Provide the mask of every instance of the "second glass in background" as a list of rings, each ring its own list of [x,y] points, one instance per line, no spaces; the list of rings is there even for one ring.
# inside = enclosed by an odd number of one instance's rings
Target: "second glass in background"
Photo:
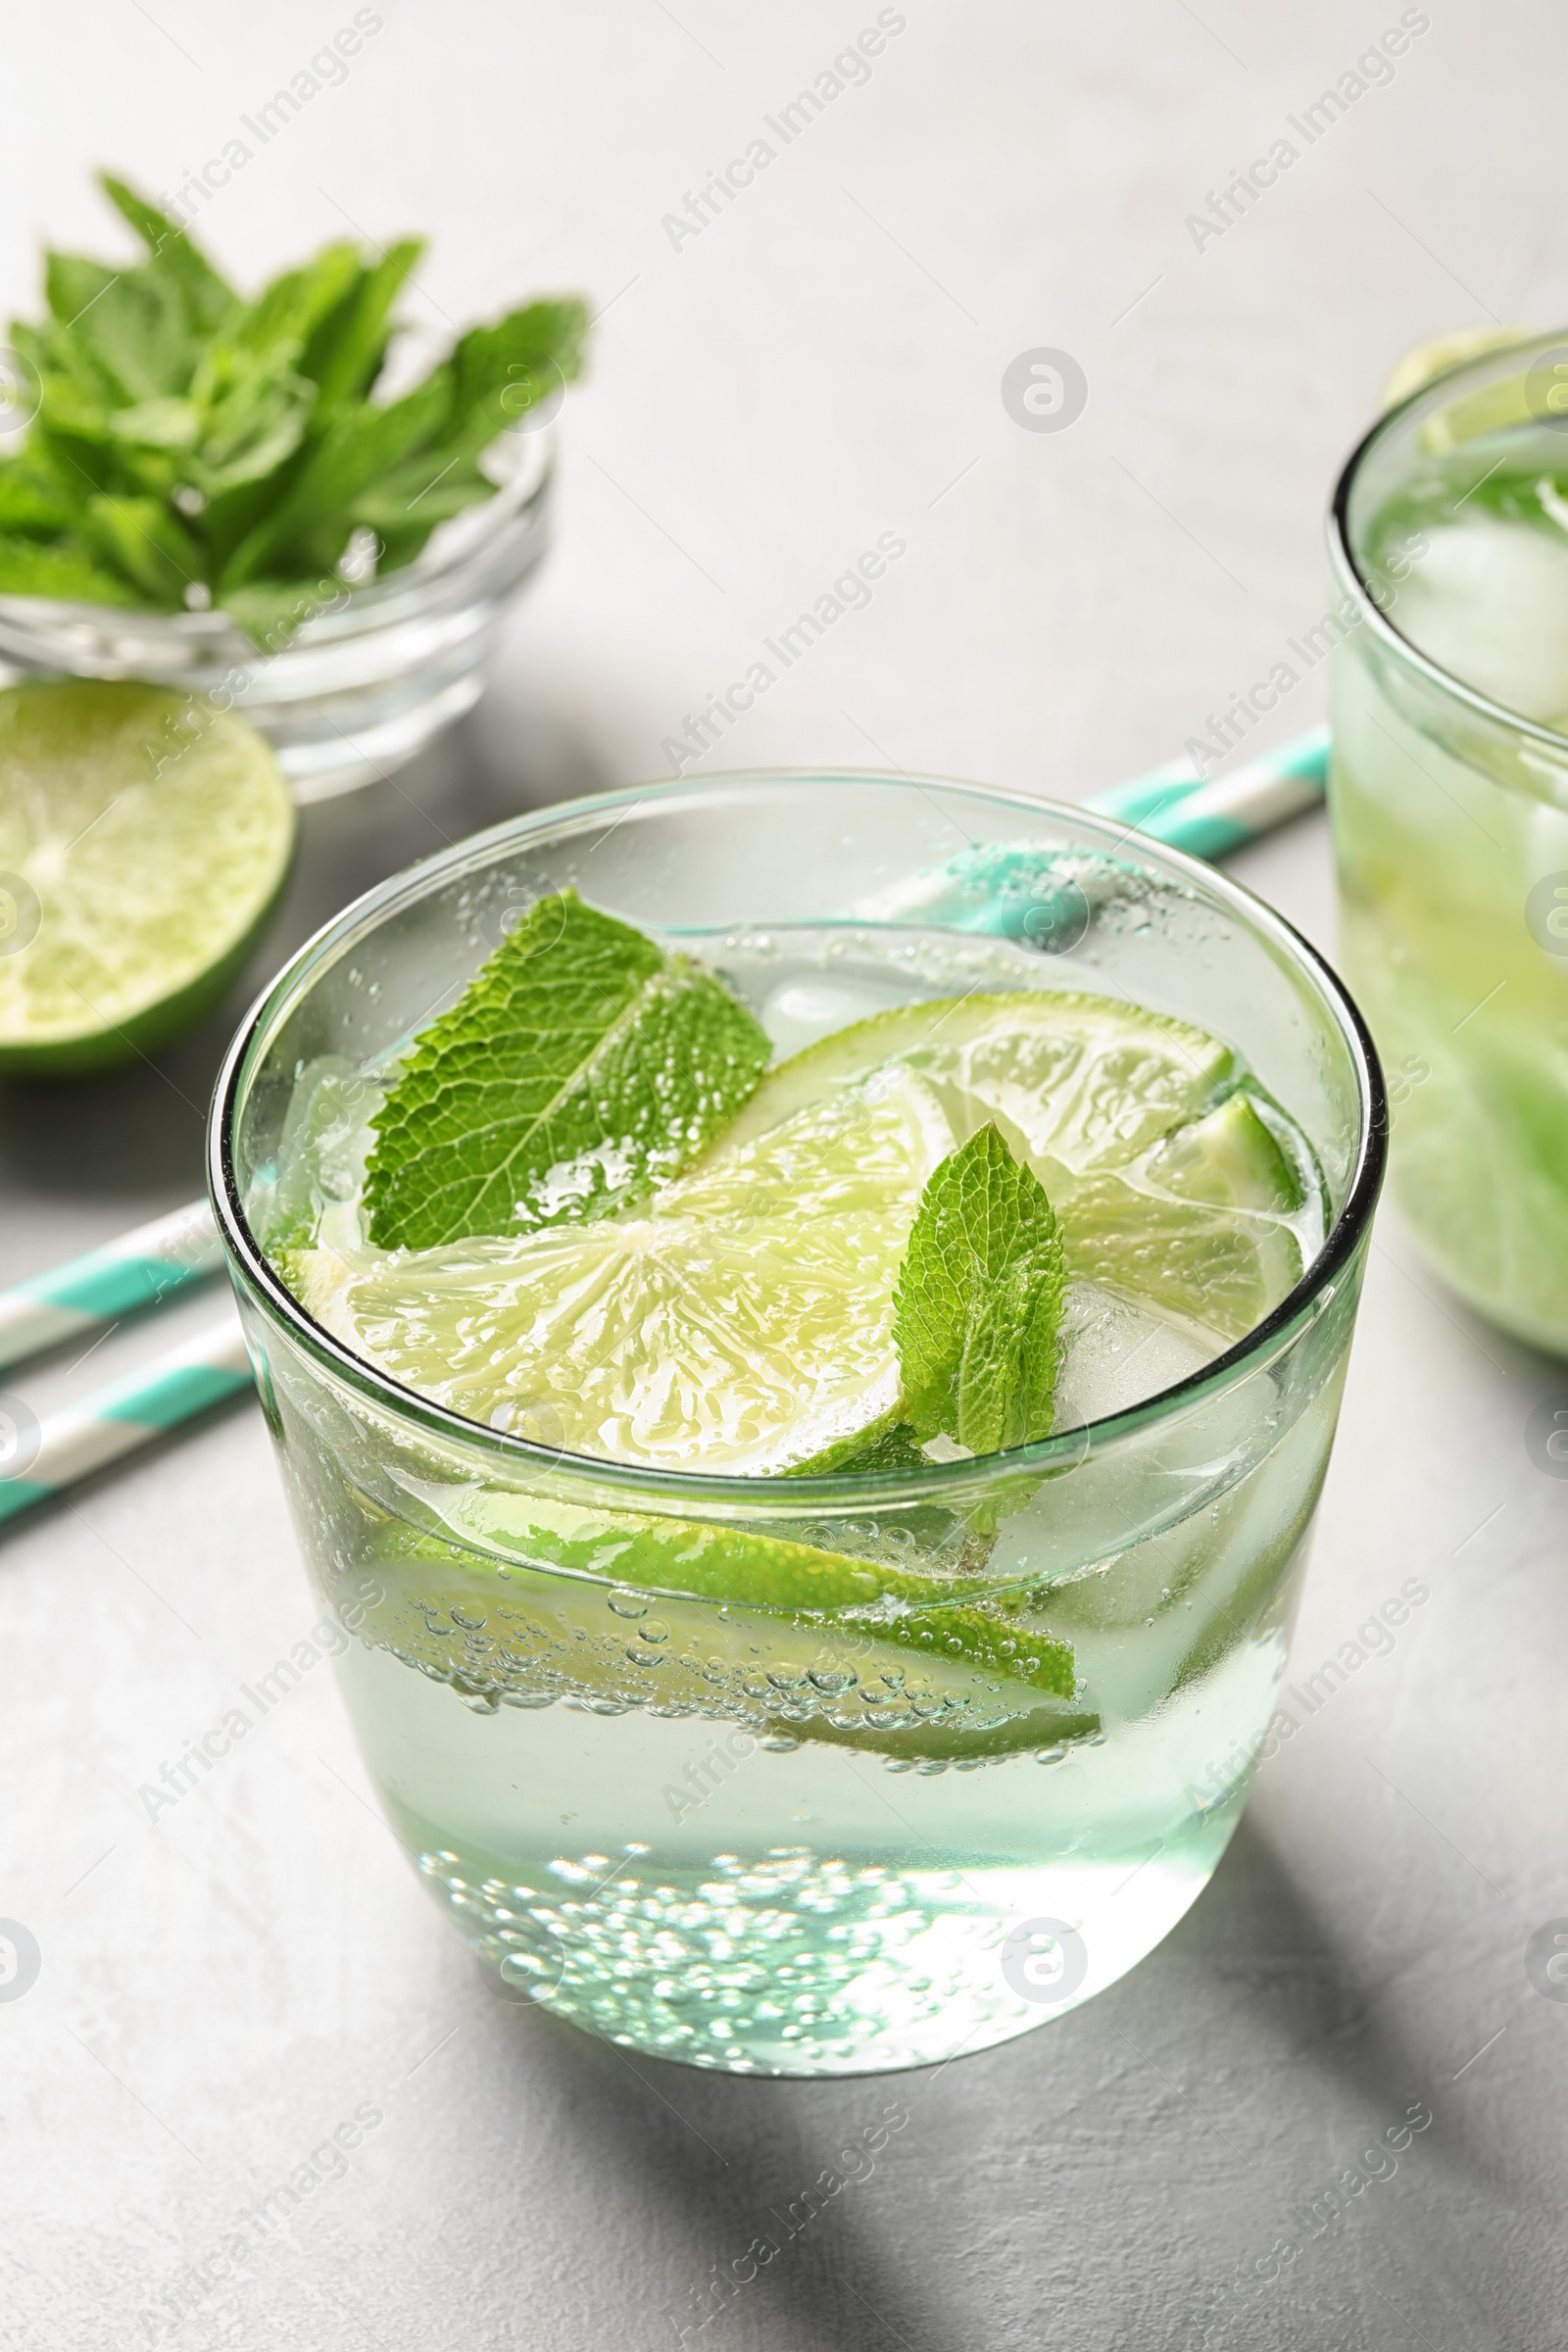
[[[1426,1253],[1461,1296],[1519,1339],[1568,1352],[1568,346],[1559,335],[1489,354],[1444,375],[1377,424],[1348,463],[1338,490],[1330,532],[1342,632],[1333,662],[1331,804],[1339,868],[1345,963],[1387,1064],[1393,1115],[1391,1168],[1397,1201]]]

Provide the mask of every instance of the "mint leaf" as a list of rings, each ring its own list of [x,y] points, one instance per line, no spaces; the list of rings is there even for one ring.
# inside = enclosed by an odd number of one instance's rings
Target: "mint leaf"
[[[570,889],[538,900],[455,1004],[417,1037],[377,1116],[364,1198],[370,1239],[380,1247],[432,1248],[471,1236],[514,1234],[560,1222],[595,1220],[633,1204],[698,1155],[753,1092],[771,1054],[769,1039],[751,1013],[716,978],[686,957],[668,956],[647,935],[585,905]]]
[[[70,505],[55,492],[47,475],[35,466],[28,466],[24,461],[0,462],[0,532],[48,538],[70,529],[74,519]]]
[[[129,578],[154,605],[180,609],[186,587],[199,575],[200,558],[177,518],[153,497],[112,498],[93,496],[86,501],[87,528],[98,556]]]
[[[193,333],[214,328],[235,303],[236,297],[196,247],[185,230],[112,174],[100,174],[101,187],[150,251],[149,270],[160,273],[178,288]]]
[[[351,521],[374,529],[381,547],[378,568],[382,571],[397,567],[416,555],[439,523],[495,495],[496,484],[483,473],[473,459],[462,458],[437,465],[428,451],[385,474],[370,490],[358,497],[349,511]]]
[[[335,530],[331,561],[351,534],[346,510],[353,499],[423,442],[446,412],[450,389],[438,372],[403,399],[384,407],[362,402],[338,413],[297,475],[289,492],[240,544],[225,566],[220,586],[222,593],[271,569],[291,575],[296,567],[277,563],[278,556],[298,552],[298,541],[308,531]]]
[[[443,438],[449,454],[473,454],[553,391],[559,379],[572,382],[580,372],[581,351],[590,325],[585,306],[575,298],[533,303],[491,324],[469,329],[455,345],[448,364],[453,374],[452,419]]]
[[[1010,1448],[1050,1434],[1065,1276],[1063,1245],[1046,1191],[1032,1171],[1015,1160],[995,1126],[988,1123],[935,1169],[922,1194],[900,1275],[894,1319],[908,1421],[922,1443],[944,1433],[978,1455]]]
[[[124,402],[133,403],[179,390],[188,371],[190,353],[184,309],[174,286],[145,270],[116,270],[83,257],[54,253],[46,256],[46,295],[59,337],[87,360]]]
[[[222,341],[232,352],[270,363],[282,359],[290,367],[300,358],[318,328],[355,289],[364,273],[356,247],[345,241],[328,245],[306,264],[273,276],[253,303],[236,312],[226,324]]]
[[[0,594],[91,604],[136,606],[144,601],[137,591],[69,542],[47,544],[0,531]]]
[[[379,372],[391,331],[389,322],[392,304],[424,251],[424,239],[404,239],[391,245],[375,268],[364,270],[356,287],[316,331],[300,365],[302,372],[318,384],[321,412],[343,400],[363,397]]]

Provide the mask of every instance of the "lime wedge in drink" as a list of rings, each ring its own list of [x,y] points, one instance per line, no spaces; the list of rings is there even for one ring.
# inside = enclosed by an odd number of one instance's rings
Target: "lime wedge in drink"
[[[334,1161],[317,1245],[282,1252],[283,1274],[308,1310],[359,1354],[459,1413],[567,1451],[669,1468],[762,1473],[789,1470],[903,1409],[892,1300],[925,1182],[962,1138],[992,1120],[1048,1186],[1086,1298],[1118,1291],[1153,1320],[1200,1326],[1200,1361],[1267,1313],[1298,1277],[1304,1184],[1228,1048],[1193,1026],[1090,997],[1019,993],[920,1004],[872,1017],[781,1064],[697,1164],[637,1213],[422,1250],[375,1250],[359,1242],[349,1168]],[[546,1471],[532,1493],[398,1477],[408,1500],[372,1532],[373,1638],[484,1706],[586,1689],[607,1708],[658,1701],[672,1712],[777,1697],[777,1733],[936,1762],[1012,1753],[1091,1731],[1071,1648],[1046,1624],[1044,1592],[987,1582],[991,1523],[934,1501],[917,1531],[908,1513],[814,1523],[808,1540],[555,1496]]]
[[[296,831],[293,799],[270,747],[247,722],[159,686],[78,680],[29,683],[0,693],[0,1073],[22,1076],[86,1073],[149,1053],[202,1017],[236,977],[280,891]]]
[[[1201,1030],[1167,1016],[1084,994],[1020,991],[968,995],[900,1006],[853,1024],[807,1048],[771,1071],[722,1140],[726,1146],[760,1132],[807,1103],[894,1060],[924,1078],[942,1100],[960,1138],[992,1119],[1017,1154],[1034,1162],[1055,1203],[1048,1161],[1059,1178],[1124,1162],[1183,1120],[1208,1110],[1237,1081],[1233,1051]]]
[[[902,1399],[892,1305],[900,1265],[925,1180],[956,1144],[990,1119],[1041,1178],[1061,1222],[1070,1273],[1199,1329],[1207,1353],[1246,1334],[1299,1279],[1302,1181],[1239,1079],[1232,1051],[1192,1026],[1092,998],[1017,993],[899,1007],[821,1042],[772,1071],[717,1145],[638,1215],[391,1253],[344,1245],[332,1219],[318,1247],[286,1252],[289,1286],[323,1326],[409,1387],[474,1420],[564,1450],[658,1467],[766,1475],[808,1462],[897,1410]]]
[[[409,1386],[473,1419],[564,1448],[660,1467],[765,1474],[805,1460],[883,1415],[899,1396],[892,1301],[900,1262],[925,1181],[953,1147],[953,1134],[930,1088],[895,1063],[862,1086],[844,1088],[741,1143],[722,1142],[692,1173],[658,1194],[645,1214],[390,1254],[321,1250],[289,1252],[286,1273],[302,1303],[328,1329]]]
[[[1200,1327],[1227,1344],[1243,1337],[1286,1296],[1304,1271],[1299,1223],[1307,1187],[1248,1091],[1233,1052],[1208,1034],[1173,1018],[1084,994],[981,994],[895,1008],[836,1033],[784,1062],[765,1079],[724,1141],[751,1133],[891,1061],[917,1073],[936,1095],[958,1141],[989,1119],[1041,1179],[1062,1227],[1069,1272]]]
[[[1065,1193],[1059,1207],[1069,1266],[1075,1272],[1234,1343],[1255,1327],[1292,1290],[1305,1269],[1296,1220],[1305,1200],[1302,1179],[1246,1093],[1237,1093],[1201,1119],[1182,1125],[1126,1167],[1091,1175]]]
[[[774,1734],[935,1760],[1012,1753],[1099,1728],[1079,1695],[1073,1649],[1042,1624],[1034,1595],[977,1593],[941,1576],[736,1529],[637,1513],[610,1514],[531,1494],[447,1489],[434,1503],[451,1537],[384,1521],[363,1558],[372,1597],[362,1605],[364,1636],[480,1705],[540,1704],[547,1695],[588,1692],[609,1711],[654,1702],[672,1715],[731,1706],[772,1708]]]

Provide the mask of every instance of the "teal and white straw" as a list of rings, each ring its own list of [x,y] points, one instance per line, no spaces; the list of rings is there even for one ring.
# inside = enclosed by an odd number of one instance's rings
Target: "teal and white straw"
[[[183,1288],[220,1270],[222,1252],[208,1203],[202,1199],[138,1227],[116,1240],[0,1295],[0,1368],[71,1340],[97,1325],[162,1302]]]
[[[232,1312],[189,1342],[165,1351],[145,1366],[32,1427],[14,1399],[0,1398],[0,1460],[8,1455],[15,1466],[0,1481],[0,1522],[27,1509],[254,1386],[238,1316]]]
[[[1151,838],[1210,860],[1234,852],[1323,801],[1331,737],[1327,724],[1314,727],[1272,753],[1207,781],[1182,760],[1090,800],[1094,811],[1120,819]]]
[[[191,1341],[37,1425],[17,1398],[0,1396],[0,1521],[7,1520],[252,1388],[252,1374],[237,1317],[230,1314]],[[0,1296],[0,1367],[8,1366],[93,1327],[157,1304],[220,1268],[220,1245],[208,1203],[202,1199]],[[1152,839],[1207,859],[1225,856],[1320,802],[1325,786],[1330,734],[1323,725],[1220,778],[1204,779],[1183,760],[1092,799],[1090,808]],[[1083,898],[1051,882],[1055,853],[1004,843],[976,846],[856,913],[885,921],[935,915],[959,927],[1052,945],[1054,926],[1067,938],[1083,916]]]
[[[1116,894],[1122,870],[1115,859],[1086,859],[1045,842],[1005,840],[969,843],[939,865],[914,873],[859,901],[849,911],[854,918],[870,923],[925,923],[1028,943],[1047,953],[1061,953],[1081,939],[1095,904]],[[1328,757],[1328,728],[1319,726],[1267,756],[1217,778],[1203,779],[1188,761],[1174,763],[1089,801],[1089,809],[1125,825],[1129,837],[1141,835],[1207,859],[1225,856],[1322,801]]]

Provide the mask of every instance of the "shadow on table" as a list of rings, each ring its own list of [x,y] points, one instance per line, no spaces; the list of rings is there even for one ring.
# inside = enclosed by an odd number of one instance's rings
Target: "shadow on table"
[[[1401,2290],[1476,2323],[1475,2344],[1491,2341],[1478,2273],[1520,2189],[1465,2132],[1465,2111],[1401,2024],[1396,1986],[1361,1975],[1351,1937],[1313,1904],[1261,1833],[1244,1824],[1210,1889],[1154,1955],[1101,1998],[1034,2035],[942,2068],[825,2083],[725,2078],[619,2051],[525,2006],[486,1999],[495,2063],[518,2075],[519,2101],[566,2119],[558,2161],[588,2177],[612,2210],[634,2210],[659,2262],[649,2261],[650,2340],[711,2342],[730,2314],[729,2340],[858,2352],[901,2341],[912,2352],[1005,2339],[1021,2324],[1046,2352],[1082,2343],[1069,2296],[1041,2295],[1031,2323],[1008,2302],[1033,2275],[1016,2257],[1049,2216],[1049,2260],[1125,2317],[1196,2306],[1208,2283],[1296,2229],[1304,2258],[1278,2290],[1282,2324],[1317,2317],[1357,2292],[1339,2215],[1324,2223],[1325,2255],[1306,2245],[1311,2211],[1362,2148],[1422,2102],[1436,2115],[1395,2187],[1376,2186],[1354,2211],[1353,2229],[1406,2274]],[[821,2177],[891,2105],[906,2114],[867,2175],[824,2196]],[[1125,2239],[1142,2212],[1150,2243]]]
[[[504,771],[472,723],[465,720],[395,775],[302,811],[298,852],[283,898],[244,974],[220,1006],[199,1028],[155,1056],[93,1080],[0,1084],[0,1194],[44,1196],[55,1200],[134,1200],[147,1216],[197,1194],[204,1186],[203,1138],[208,1106],[226,1045],[251,1002],[297,947],[356,897],[407,865],[528,808],[610,788],[593,749],[560,725]]]
[[[1239,2159],[1231,2180],[1190,2187],[1182,2220],[1197,2240],[1229,2241],[1234,2266],[1263,2270],[1280,2242],[1295,2248],[1270,2300],[1286,2308],[1280,2334],[1260,2304],[1256,2322],[1268,2343],[1348,2341],[1359,2325],[1427,2342],[1420,2328],[1442,2328],[1442,2340],[1479,2349],[1515,2340],[1497,2333],[1497,2292],[1525,2208],[1540,2205],[1542,2230],[1550,2230],[1544,2192],[1507,2163],[1485,2107],[1470,2103],[1446,2060],[1434,2065],[1434,2013],[1413,1983],[1425,1955],[1418,1936],[1380,1934],[1314,1899],[1293,1873],[1289,1858],[1250,1820],[1245,1820],[1208,1891],[1152,1959],[1074,2021],[1136,2043],[1151,2094],[1160,2080],[1194,2102],[1193,2137],[1215,2132]],[[1236,2303],[1223,2341],[1250,2341],[1247,2307]],[[1226,2263],[1214,2260],[1211,2280],[1228,2284]],[[1388,1960],[1371,1971],[1366,1956],[1382,1946]],[[1380,2283],[1357,2302],[1374,2272]]]
[[[619,2050],[525,2006],[494,1999],[496,2058],[527,2078],[527,2101],[569,2121],[571,2145],[557,2140],[558,2162],[592,2178],[595,2199],[617,2211],[636,2210],[638,2235],[658,2256],[646,2265],[650,2304],[645,2340],[696,2346],[717,2339],[811,2346],[814,2352],[851,2352],[901,2341],[918,2351],[971,2340],[972,2301],[960,2306],[912,2255],[898,2203],[910,2164],[930,2162],[911,2113],[909,2086],[925,2076],[888,2075],[829,2082],[760,2081],[717,2076]],[[599,2341],[585,2311],[583,2341]],[[883,2143],[873,2155],[866,2145],[866,2131]]]

